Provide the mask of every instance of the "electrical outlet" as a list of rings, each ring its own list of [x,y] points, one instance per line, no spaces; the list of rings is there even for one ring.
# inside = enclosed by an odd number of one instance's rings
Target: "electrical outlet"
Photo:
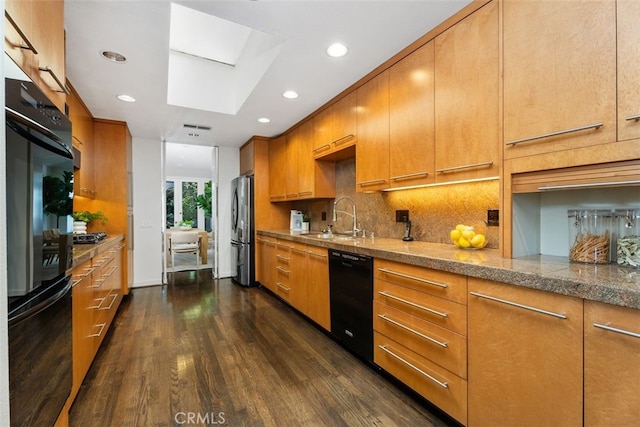
[[[488,210],[487,213],[487,225],[490,226],[499,226],[499,210]]]
[[[321,213],[321,219],[322,221],[326,221],[327,217],[327,213],[324,211],[322,212]]]
[[[396,222],[405,222],[409,221],[409,211],[407,210],[396,210],[395,213],[395,218]]]

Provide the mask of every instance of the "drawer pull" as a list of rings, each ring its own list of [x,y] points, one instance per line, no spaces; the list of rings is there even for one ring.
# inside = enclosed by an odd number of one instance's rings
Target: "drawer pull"
[[[442,173],[455,172],[455,171],[467,169],[479,167],[491,166],[493,165],[493,161],[488,161],[490,162],[484,162],[466,165],[452,167],[440,169],[436,170],[437,173]]]
[[[316,253],[312,251],[307,251],[308,254],[314,256],[323,258],[327,258],[328,256],[326,254],[322,254]]]
[[[290,194],[286,194],[286,198],[294,198],[298,196],[298,193],[288,193]]]
[[[475,292],[470,292],[471,295],[501,303],[524,309],[547,315],[558,318],[565,319],[568,317],[565,314],[557,313],[529,306],[524,305],[506,300],[490,296]]]
[[[629,116],[624,119],[627,121],[635,121],[640,120],[640,114],[636,114],[636,115]]]
[[[106,324],[107,323],[101,323],[94,326],[99,326],[101,327],[100,331],[96,334],[89,335],[89,337],[100,337],[105,328]]]
[[[92,274],[96,267],[93,267],[85,270],[87,271],[83,274],[79,274],[78,276],[82,278],[85,278]]]
[[[99,301],[97,305],[87,307],[90,309],[101,309],[102,304],[104,303],[105,297],[101,297],[103,298],[95,298],[96,301]]]
[[[299,197],[311,195],[314,193],[311,191],[306,191],[298,193],[298,194]]]
[[[419,177],[426,176],[424,177],[428,176],[428,172],[424,171],[426,172],[421,172],[409,174],[390,177],[390,180],[397,181],[402,180]]]
[[[563,130],[525,138],[512,141],[506,143],[506,145],[516,145],[520,143],[532,141],[546,138],[551,137],[563,135],[591,129],[597,129],[603,126],[602,122],[582,126]]]
[[[78,283],[82,282],[83,279],[81,278],[73,281],[72,282],[72,287],[75,287]]]
[[[449,287],[445,284],[437,282],[429,281],[429,280],[416,277],[408,275],[398,272],[384,268],[379,268],[379,271],[396,276],[413,280],[423,283],[443,288]]]
[[[106,310],[111,310],[112,307],[116,300],[118,296],[118,294],[112,294],[113,298],[109,306],[101,309]]]
[[[409,362],[392,352],[393,351],[388,350],[386,345],[378,345],[379,348],[398,360],[410,367],[419,373],[435,383],[441,387],[447,389],[448,387],[448,383],[440,381],[435,378]]]
[[[384,179],[373,179],[375,180],[371,180],[357,183],[357,185],[361,186],[365,186],[379,184],[385,183],[387,181]]]
[[[325,144],[321,146],[314,149],[313,148],[313,153],[316,153],[318,151],[325,150],[323,149],[331,148],[331,145],[329,144]]]
[[[353,134],[349,134],[347,135],[346,135],[333,141],[332,143],[337,146],[342,144],[346,142],[346,140],[354,137],[354,135]]]
[[[442,342],[423,334],[422,333],[411,328],[401,323],[390,318],[383,314],[378,314],[378,318],[379,317],[384,320],[410,332],[422,338],[442,347],[447,349],[447,343]]]
[[[116,266],[112,266],[109,272],[103,275],[105,277],[109,277],[116,271],[118,267]]]
[[[291,291],[290,290],[290,288],[288,288],[281,283],[279,282],[277,282],[276,285],[280,288],[286,291],[287,292]]]
[[[383,291],[380,291],[377,293],[383,296],[400,302],[427,312],[444,318],[448,317],[448,313],[443,313],[432,309],[401,298]]]
[[[621,185],[631,185],[640,184],[640,180],[631,180],[627,181],[622,181],[600,182],[594,183],[572,184],[549,186],[542,186],[538,187],[538,191],[563,190],[570,189],[593,188],[608,186]]]
[[[637,333],[617,328],[616,328],[606,325],[595,323],[593,325],[594,327],[603,329],[609,331],[626,335],[637,338],[640,338],[640,333]]]
[[[279,266],[277,266],[276,269],[281,272],[288,275],[290,271],[283,268]]]
[[[290,260],[290,258],[282,256],[283,255],[276,255],[276,258],[280,260],[288,263]]]
[[[291,249],[293,252],[302,253],[308,253],[305,250],[294,247],[291,247]]]
[[[95,279],[95,283],[96,282],[100,284],[94,284],[93,287],[95,289],[101,288],[104,283],[106,279],[107,278],[103,278],[99,279]]]

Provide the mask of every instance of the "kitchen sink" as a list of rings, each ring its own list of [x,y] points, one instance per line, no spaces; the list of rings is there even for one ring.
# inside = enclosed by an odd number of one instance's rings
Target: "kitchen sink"
[[[331,240],[354,240],[358,238],[353,236],[352,234],[338,234],[334,233],[332,234],[324,233],[320,233],[322,234],[317,234],[317,237],[322,239]]]

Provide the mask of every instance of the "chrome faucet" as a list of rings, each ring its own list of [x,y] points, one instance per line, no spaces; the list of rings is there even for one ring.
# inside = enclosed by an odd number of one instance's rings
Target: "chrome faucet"
[[[353,226],[352,231],[353,233],[353,237],[357,237],[357,233],[360,231],[357,227],[356,206],[354,200],[347,196],[343,196],[339,198],[334,202],[333,211],[333,222],[337,222],[337,213],[342,213],[351,216],[353,220]],[[337,210],[337,203],[344,199],[346,199],[350,201],[352,205],[352,213],[345,211],[341,211]]]

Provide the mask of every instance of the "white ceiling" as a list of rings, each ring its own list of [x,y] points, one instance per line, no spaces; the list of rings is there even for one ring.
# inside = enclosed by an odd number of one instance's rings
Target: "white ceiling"
[[[65,13],[67,77],[95,117],[126,121],[133,136],[183,144],[239,147],[253,135],[277,136],[467,4],[469,0],[306,1],[242,0],[216,1],[180,1],[176,3],[283,38],[284,43],[276,58],[235,115],[210,112],[167,104],[169,45],[170,1],[164,0],[65,0]],[[327,56],[324,50],[335,41],[343,42],[350,50],[346,57],[338,59]],[[107,61],[99,53],[104,50],[116,51],[126,56],[127,62],[118,64]],[[137,103],[125,103],[115,98],[122,93],[136,97]],[[301,95],[292,101],[281,96],[284,90],[295,90]],[[207,125],[212,130],[183,129],[183,124]],[[257,123],[260,117],[271,118],[270,124]],[[197,84],[205,88],[206,77]],[[187,135],[196,132],[198,137]]]

